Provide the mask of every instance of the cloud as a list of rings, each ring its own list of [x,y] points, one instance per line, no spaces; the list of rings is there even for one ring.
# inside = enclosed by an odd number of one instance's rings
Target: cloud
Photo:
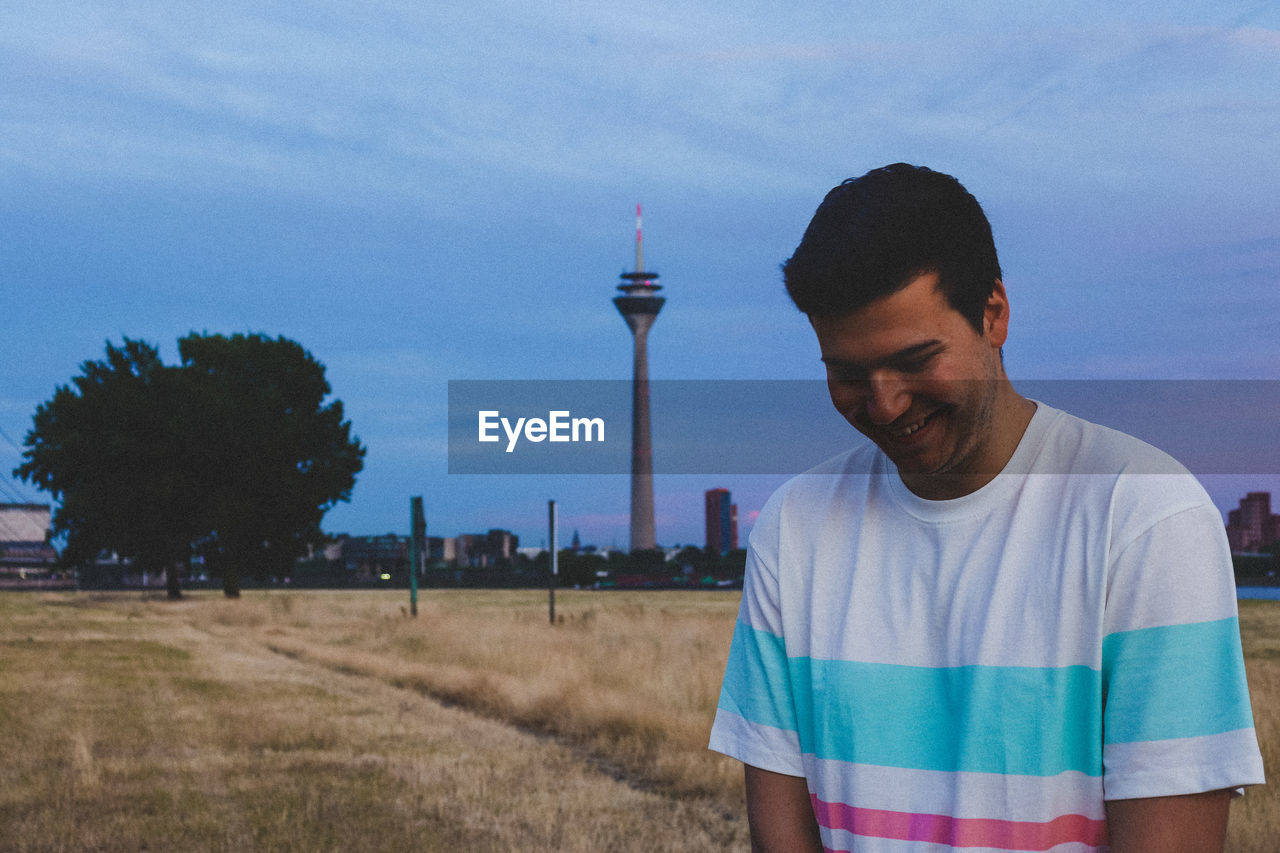
[[[915,160],[956,173],[987,206],[1018,294],[1014,312],[1036,318],[1010,358],[1101,375],[1274,375],[1264,318],[1274,314],[1275,210],[1280,75],[1269,9],[1240,14],[1203,1],[1171,11],[1158,5],[977,3],[924,9],[818,1],[789,7],[753,0],[732,7],[694,2],[421,4],[396,0],[354,5],[238,0],[221,3],[71,0],[0,6],[0,202],[18,237],[0,259],[5,279],[31,285],[15,328],[9,396],[33,388],[10,430],[103,339],[125,331],[165,343],[193,326],[273,328],[315,347],[361,438],[401,470],[362,479],[361,507],[432,482],[414,456],[436,452],[415,430],[444,408],[446,378],[627,374],[626,331],[607,300],[628,253],[629,205],[645,201],[650,251],[671,299],[651,338],[654,376],[814,375],[813,343],[778,289],[777,263],[790,251],[825,187],[890,160]],[[1173,283],[1226,293],[1211,313]],[[483,505],[489,485],[452,486]]]
[[[1230,41],[1244,48],[1260,53],[1273,59],[1280,53],[1280,30],[1258,27],[1247,26],[1236,28],[1230,31],[1227,36]]]
[[[799,12],[762,6],[730,16],[720,8],[667,4],[585,10],[570,3],[448,9],[384,3],[357,11],[232,3],[213,16],[188,6],[153,2],[134,6],[133,14],[110,14],[85,2],[51,11],[11,9],[0,44],[24,77],[0,99],[8,108],[3,157],[26,169],[211,188],[231,183],[277,193],[417,201],[444,213],[506,181],[649,182],[717,188],[734,183],[799,193],[816,173],[889,157],[894,149],[923,154],[945,149],[978,160],[994,147],[1054,152],[1069,170],[1080,157],[1118,151],[1128,166],[1168,138],[1185,141],[1179,115],[1190,108],[1250,115],[1227,97],[1231,74],[1268,75],[1248,68],[1251,55],[1272,45],[1274,33],[1262,28],[1167,27],[1102,11],[1092,27],[1035,17],[998,4],[975,7],[968,17],[923,18],[872,12],[853,17],[838,3]],[[1140,145],[1105,128],[1149,122]],[[1222,38],[1249,56],[1221,50]]]
[[[328,357],[328,367],[362,380],[376,379],[381,380],[401,380],[407,382],[421,381],[425,377],[439,377],[442,373],[441,361],[437,356],[418,349],[400,348],[366,348],[336,349]]]

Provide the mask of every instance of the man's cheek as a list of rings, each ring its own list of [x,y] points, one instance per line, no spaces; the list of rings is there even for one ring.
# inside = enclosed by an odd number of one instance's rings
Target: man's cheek
[[[831,397],[834,408],[850,423],[857,426],[857,418],[865,405],[858,395],[846,393],[838,393],[833,388]]]

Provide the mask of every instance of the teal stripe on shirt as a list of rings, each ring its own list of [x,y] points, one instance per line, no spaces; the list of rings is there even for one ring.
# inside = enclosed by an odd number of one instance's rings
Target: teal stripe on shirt
[[[789,668],[782,639],[767,632],[755,629],[740,621],[736,625],[718,707],[734,712],[752,722],[790,731],[797,731],[797,724],[791,698]]]
[[[1103,642],[1103,672],[1082,666],[1040,668],[984,666],[933,668],[787,657],[781,637],[738,624],[720,705],[752,721],[798,733],[802,750],[821,758],[920,769],[1050,775],[1070,769],[1093,775],[1101,774],[1102,712],[1105,691],[1105,742],[1124,743],[1210,735],[1252,727],[1236,618],[1208,622],[1140,629],[1109,635]]]
[[[739,623],[736,631],[720,705],[754,722],[797,732],[803,752],[825,759],[927,770],[984,772],[1048,776],[1072,769],[1096,777],[1102,774],[1101,674],[1085,665],[1053,668],[981,666],[938,668],[786,657],[781,638]]]
[[[1098,671],[1082,666],[1052,668],[975,666],[940,668],[804,659],[792,660],[792,683],[811,686],[799,703],[798,718],[810,721],[810,731],[800,730],[802,749],[823,758],[916,769],[1048,776],[1071,770],[1101,776],[1101,680]]]
[[[1102,645],[1106,695],[1105,738],[1107,743],[1125,743],[1211,735],[1248,728],[1253,725],[1248,699],[1238,622],[1234,617],[1215,621],[1139,629],[1107,635]]]

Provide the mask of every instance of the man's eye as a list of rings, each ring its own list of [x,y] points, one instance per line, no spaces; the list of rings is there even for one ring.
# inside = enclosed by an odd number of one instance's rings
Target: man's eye
[[[918,373],[923,371],[928,368],[933,359],[933,354],[922,358],[909,360],[898,364],[900,371],[907,373]]]
[[[844,365],[839,366],[827,364],[827,378],[832,380],[832,382],[859,382],[867,377],[867,371]]]

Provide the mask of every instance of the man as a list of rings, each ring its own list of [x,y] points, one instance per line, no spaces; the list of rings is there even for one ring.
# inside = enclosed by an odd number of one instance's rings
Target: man
[[[903,851],[940,849],[1170,851],[1221,850],[1231,789],[1264,781],[1245,684],[1229,552],[1219,514],[1195,479],[1160,450],[1018,395],[1001,366],[1011,313],[989,225],[977,202],[952,176],[898,163],[845,182],[828,193],[783,272],[788,292],[815,330],[833,404],[870,442],[788,482],[767,503],[751,533],[747,581],[710,746],[744,762],[753,848],[759,851]]]

